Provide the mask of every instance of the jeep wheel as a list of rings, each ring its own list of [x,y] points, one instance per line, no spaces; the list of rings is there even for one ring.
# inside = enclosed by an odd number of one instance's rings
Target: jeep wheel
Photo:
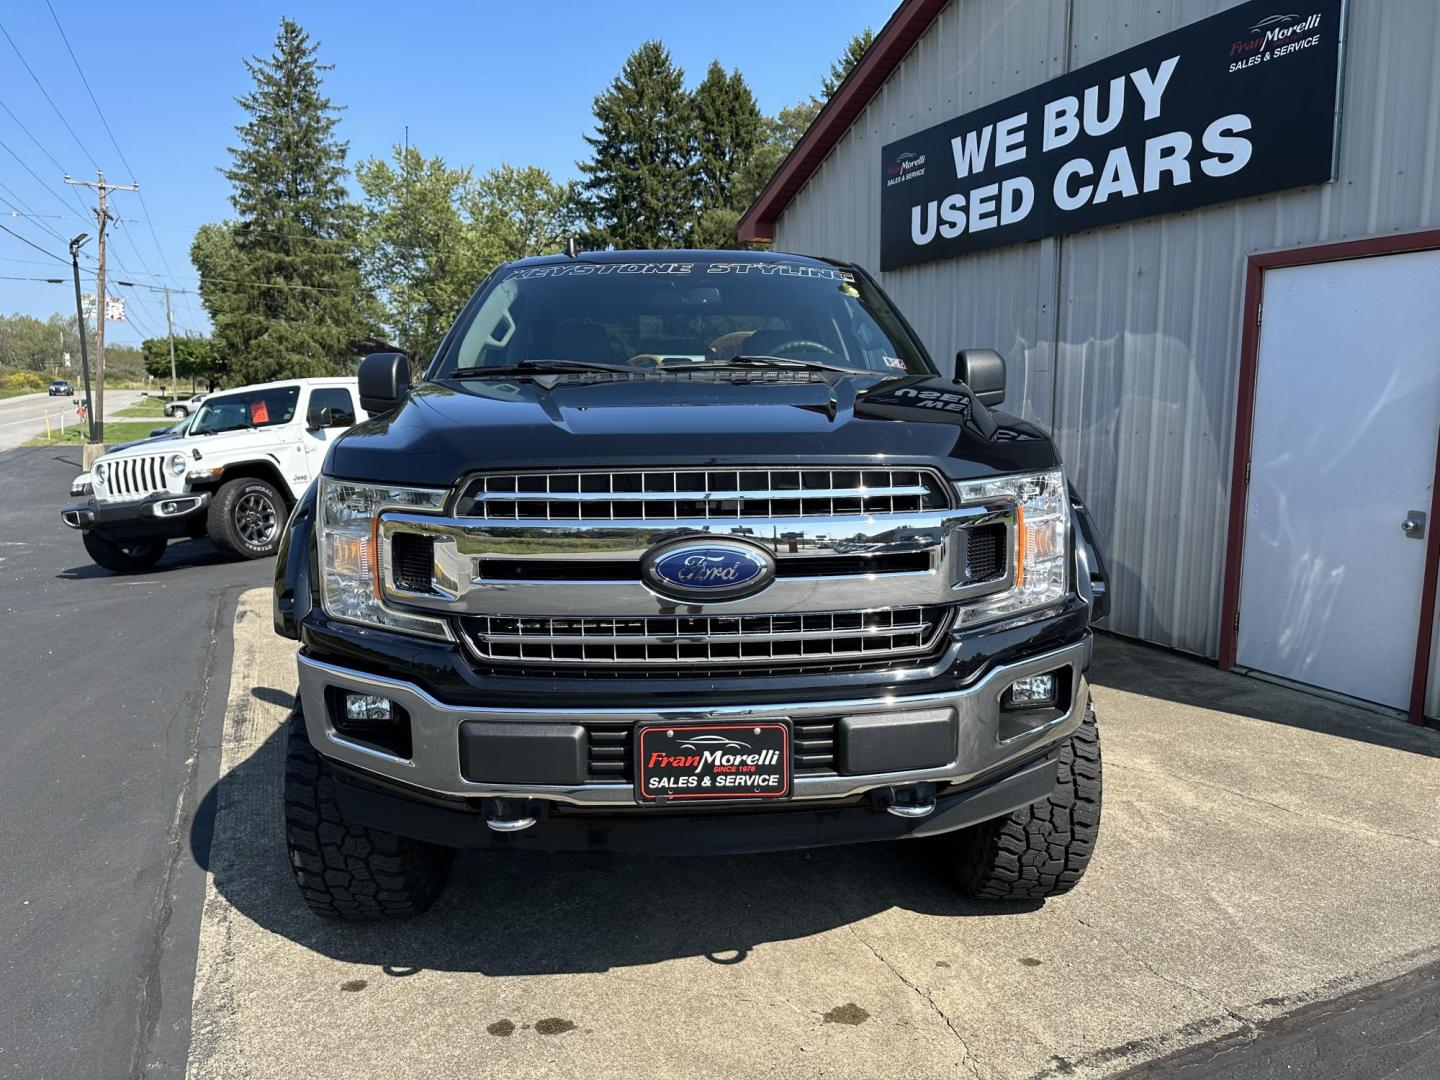
[[[289,719],[284,796],[285,825],[289,860],[303,898],[312,911],[325,918],[353,921],[406,918],[424,912],[444,889],[453,855],[453,850],[345,821],[335,799],[335,780],[330,766],[315,750],[307,737],[303,717],[298,708]]]
[[[274,487],[265,481],[253,478],[239,478],[225,483],[211,500],[207,516],[207,531],[210,538],[222,551],[244,558],[253,559],[273,555],[278,548],[287,514],[286,503]]]
[[[111,540],[91,530],[81,533],[85,549],[95,563],[105,569],[115,573],[138,573],[149,569],[155,565],[162,556],[166,547],[166,540],[162,538],[146,538],[124,541]]]
[[[1101,812],[1102,775],[1100,741],[1094,710],[1089,706],[1079,729],[1061,746],[1056,784],[1048,799],[943,838],[952,874],[959,888],[966,896],[996,900],[1042,899],[1071,891],[1086,871],[1098,835]]]

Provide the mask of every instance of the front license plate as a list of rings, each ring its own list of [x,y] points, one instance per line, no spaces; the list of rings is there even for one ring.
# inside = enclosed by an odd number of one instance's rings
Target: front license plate
[[[786,720],[746,724],[638,725],[635,736],[636,792],[638,802],[649,803],[689,800],[781,799],[791,795],[790,725]]]

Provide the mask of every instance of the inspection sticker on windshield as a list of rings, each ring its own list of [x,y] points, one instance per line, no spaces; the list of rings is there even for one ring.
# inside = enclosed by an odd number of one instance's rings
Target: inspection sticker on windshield
[[[722,725],[637,725],[635,736],[636,796],[641,803],[660,803],[679,800],[779,799],[790,795],[791,779],[790,727],[787,721],[768,721],[759,723]]]
[[[907,370],[906,362],[901,358],[885,355],[881,357],[886,366],[898,370]]]

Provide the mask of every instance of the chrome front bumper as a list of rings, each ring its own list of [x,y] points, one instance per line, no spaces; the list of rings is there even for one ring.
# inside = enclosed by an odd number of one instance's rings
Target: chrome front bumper
[[[411,683],[365,674],[300,655],[299,664],[300,693],[309,739],[322,755],[346,765],[435,794],[459,797],[514,797],[544,799],[585,806],[635,806],[634,789],[630,783],[586,783],[575,785],[519,785],[470,782],[461,772],[460,724],[469,720],[522,724],[683,723],[712,720],[753,720],[890,715],[899,711],[949,709],[954,735],[955,758],[946,765],[919,770],[858,775],[816,774],[795,776],[793,801],[837,799],[896,785],[944,782],[962,783],[999,769],[1069,735],[1081,724],[1090,694],[1085,676],[1091,646],[1090,639],[1019,662],[997,667],[973,685],[938,694],[772,705],[653,710],[631,709],[539,710],[447,705]],[[405,709],[410,718],[413,749],[410,759],[397,757],[343,737],[332,725],[326,699],[326,688],[387,696]],[[1069,668],[1069,709],[1037,727],[1002,738],[1000,696],[1016,678]]]

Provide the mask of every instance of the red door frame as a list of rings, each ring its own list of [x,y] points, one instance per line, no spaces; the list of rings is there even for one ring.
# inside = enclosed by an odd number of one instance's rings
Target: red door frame
[[[1230,499],[1227,546],[1223,584],[1219,667],[1228,671],[1236,662],[1238,612],[1248,482],[1247,473],[1252,450],[1261,307],[1265,271],[1269,269],[1440,249],[1440,230],[1430,230],[1251,255],[1247,260],[1240,365]],[[1422,587],[1420,619],[1408,716],[1411,723],[1422,723],[1426,676],[1430,661],[1437,579],[1440,575],[1440,439],[1436,442],[1435,481],[1427,524],[1426,553]]]

